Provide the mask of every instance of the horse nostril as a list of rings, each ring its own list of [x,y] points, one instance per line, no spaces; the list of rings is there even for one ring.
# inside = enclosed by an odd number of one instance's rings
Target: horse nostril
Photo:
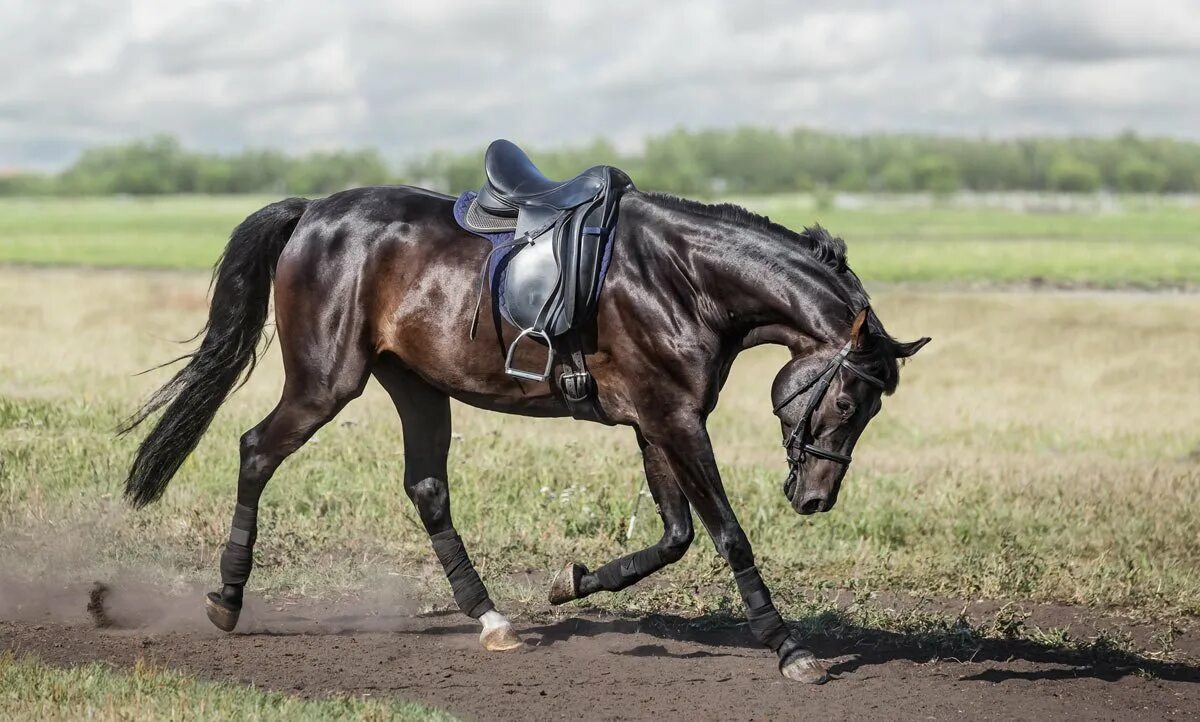
[[[802,514],[811,514],[823,511],[825,499],[820,497],[815,497],[805,500],[802,504],[800,510]]]

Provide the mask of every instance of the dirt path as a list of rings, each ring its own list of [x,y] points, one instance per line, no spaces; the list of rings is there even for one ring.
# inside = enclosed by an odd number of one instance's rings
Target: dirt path
[[[159,602],[115,617],[122,628],[96,629],[82,612],[87,590],[72,590],[68,614],[62,596],[45,606],[3,616],[20,621],[0,621],[0,649],[32,654],[64,667],[98,659],[125,668],[142,658],[207,679],[247,683],[312,698],[334,692],[381,697],[391,695],[436,705],[469,719],[801,719],[816,714],[824,718],[936,719],[965,716],[974,719],[1179,719],[1200,716],[1200,668],[1185,664],[1154,664],[1150,676],[1132,669],[1089,666],[1047,647],[1019,641],[988,643],[969,660],[942,660],[903,637],[880,632],[870,642],[848,650],[842,642],[818,641],[813,648],[828,661],[833,680],[821,687],[800,686],[778,677],[771,658],[740,625],[659,615],[637,620],[582,615],[542,625],[518,625],[528,647],[515,653],[487,654],[476,645],[476,628],[457,614],[422,616],[337,615],[329,612],[257,608],[243,618],[244,633],[225,635],[208,626],[197,603],[184,606]]]

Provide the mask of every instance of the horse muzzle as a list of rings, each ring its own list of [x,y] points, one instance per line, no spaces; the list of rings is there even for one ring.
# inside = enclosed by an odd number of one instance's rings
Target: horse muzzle
[[[806,516],[820,512],[826,512],[832,509],[837,499],[836,486],[834,492],[810,488],[806,480],[801,480],[801,472],[798,464],[792,466],[784,485],[784,493],[794,509],[798,514]]]

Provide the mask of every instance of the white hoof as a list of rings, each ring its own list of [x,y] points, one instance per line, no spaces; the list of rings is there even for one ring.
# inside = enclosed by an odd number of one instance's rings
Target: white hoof
[[[498,652],[509,651],[522,647],[524,643],[509,624],[502,627],[491,629],[485,629],[480,633],[480,644],[488,651]]]
[[[791,680],[811,684],[821,684],[827,681],[828,677],[827,672],[811,652],[804,650],[797,650],[780,662],[780,671],[782,675]]]
[[[488,651],[509,651],[523,647],[523,642],[505,617],[492,609],[479,618],[483,625],[483,629],[480,635],[480,644]]]

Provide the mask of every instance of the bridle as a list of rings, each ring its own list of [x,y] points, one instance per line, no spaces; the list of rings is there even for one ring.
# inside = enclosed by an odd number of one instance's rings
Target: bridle
[[[806,454],[847,466],[851,463],[851,456],[822,448],[806,441],[811,423],[811,417],[823,399],[839,369],[846,369],[862,380],[882,390],[886,388],[885,383],[880,379],[864,371],[848,361],[853,342],[849,341],[825,366],[821,371],[795,391],[774,406],[773,412],[777,414],[784,407],[809,390],[814,390],[792,431],[783,444],[788,451],[788,458],[791,469],[794,473]]]

